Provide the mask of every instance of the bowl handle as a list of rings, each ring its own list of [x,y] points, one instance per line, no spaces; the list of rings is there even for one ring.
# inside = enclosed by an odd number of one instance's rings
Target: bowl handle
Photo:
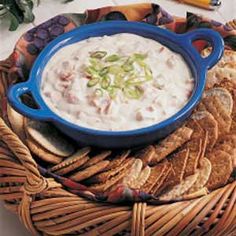
[[[13,107],[14,108],[22,114],[30,118],[38,120],[48,120],[52,117],[52,113],[44,104],[40,103],[36,96],[33,95],[33,89],[31,88],[31,84],[27,82],[23,82],[25,83],[19,83],[14,85],[10,87],[8,94],[8,100]],[[20,98],[23,94],[27,94],[25,93],[30,93],[33,97],[39,109],[35,109],[28,106],[23,103],[22,102]]]
[[[193,58],[198,64],[201,68],[209,69],[213,67],[220,59],[223,54],[224,50],[224,42],[220,34],[217,32],[213,30],[209,29],[196,29],[198,30],[191,31],[181,35],[178,35],[178,39],[181,46],[189,49],[189,52]],[[192,43],[197,40],[205,40],[209,42],[211,44],[212,48],[210,55],[205,58],[202,57],[193,45]]]

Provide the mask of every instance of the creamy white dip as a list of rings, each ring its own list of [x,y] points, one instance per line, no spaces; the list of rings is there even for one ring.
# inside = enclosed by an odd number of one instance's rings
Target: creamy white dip
[[[194,82],[190,70],[181,55],[175,53],[156,41],[133,34],[124,33],[111,36],[95,37],[67,46],[59,50],[50,60],[47,64],[43,72],[41,86],[41,93],[44,100],[51,110],[63,118],[77,125],[98,130],[117,131],[131,130],[146,127],[160,122],[170,117],[180,110],[187,102],[192,92]],[[107,56],[115,54],[125,58],[131,57],[136,53],[147,56],[144,60],[146,67],[148,68],[152,78],[138,85],[138,89],[143,92],[137,98],[127,97],[121,89],[116,89],[115,97],[101,87],[100,83],[89,87],[87,82],[91,79],[86,70],[91,63],[91,55],[97,51],[105,51]],[[142,69],[136,65],[134,65],[135,76],[140,80],[144,78]],[[107,62],[106,66],[113,65],[118,62],[111,63]],[[113,80],[113,75],[109,75],[112,82]]]

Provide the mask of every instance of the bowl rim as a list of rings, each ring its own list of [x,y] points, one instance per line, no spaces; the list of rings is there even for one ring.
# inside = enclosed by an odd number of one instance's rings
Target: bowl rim
[[[84,127],[73,123],[63,118],[59,115],[51,110],[42,97],[40,85],[42,77],[38,79],[41,62],[47,58],[45,66],[54,54],[49,56],[49,51],[61,43],[66,41],[70,37],[74,37],[78,33],[82,33],[90,30],[96,30],[105,26],[107,31],[109,28],[117,27],[134,28],[138,31],[148,31],[165,38],[169,41],[173,41],[170,37],[181,37],[182,41],[184,38],[184,34],[179,35],[173,32],[149,24],[137,22],[117,21],[110,22],[99,22],[87,25],[85,25],[63,34],[58,37],[51,42],[44,48],[35,61],[30,73],[29,79],[26,83],[31,89],[33,96],[39,104],[49,110],[50,115],[44,120],[50,121],[70,127],[72,129],[93,135],[112,136],[130,136],[147,134],[164,128],[176,122],[190,112],[198,103],[203,93],[205,85],[205,80],[207,68],[198,61],[202,57],[196,58],[191,58],[192,55],[188,55],[189,45],[184,47],[180,45],[178,41],[173,43],[181,49],[182,53],[178,52],[184,59],[190,70],[195,81],[191,96],[184,106],[177,112],[163,121],[144,127],[136,129],[120,131],[99,130],[99,129]],[[189,62],[187,62],[185,52],[189,58]],[[63,45],[66,46],[72,44],[71,43]],[[190,66],[190,61],[192,61],[192,66]],[[102,35],[106,35],[105,31]],[[197,70],[193,73],[193,69]]]

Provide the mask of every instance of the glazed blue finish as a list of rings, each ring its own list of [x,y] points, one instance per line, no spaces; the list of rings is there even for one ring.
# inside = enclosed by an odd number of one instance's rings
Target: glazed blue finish
[[[198,103],[202,95],[205,85],[206,71],[217,63],[221,57],[223,52],[223,41],[221,37],[217,32],[207,29],[200,29],[183,34],[176,34],[161,28],[143,23],[120,21],[111,21],[107,22],[103,22],[82,26],[60,36],[51,42],[40,54],[36,60],[31,71],[29,80],[25,82],[16,84],[9,89],[8,98],[10,103],[15,109],[24,115],[33,119],[53,122],[60,130],[83,145],[89,145],[107,148],[126,148],[150,143],[164,137],[177,128],[184,122]],[[78,126],[65,120],[50,110],[50,109],[43,100],[40,93],[40,86],[42,73],[47,63],[54,54],[64,46],[92,37],[117,34],[118,33],[131,33],[155,40],[159,42],[174,51],[182,55],[191,70],[195,80],[195,84],[192,95],[186,105],[176,114],[160,123],[144,128],[128,131],[102,131]],[[208,41],[213,47],[212,53],[206,58],[202,58],[197,51],[192,45],[192,42],[199,39],[203,39]],[[21,95],[26,93],[31,93],[39,107],[38,109],[33,109],[23,104],[20,99]]]

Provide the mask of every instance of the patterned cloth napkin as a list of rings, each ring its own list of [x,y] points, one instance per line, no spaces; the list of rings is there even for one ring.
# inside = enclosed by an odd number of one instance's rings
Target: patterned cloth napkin
[[[183,33],[198,28],[210,28],[219,32],[224,39],[226,48],[236,51],[236,31],[229,27],[219,22],[188,12],[186,18],[181,18],[170,15],[158,5],[146,3],[124,6],[106,7],[98,9],[86,11],[84,14],[69,14],[59,15],[28,31],[19,39],[11,56],[13,63],[10,72],[10,79],[12,83],[18,82],[23,80],[27,80],[29,72],[35,59],[36,59],[38,55],[49,42],[60,35],[84,24],[87,24],[99,21],[120,20],[145,22],[148,24],[156,25],[158,27],[162,27],[177,33]],[[44,176],[49,176],[54,178],[64,186],[70,192],[87,197],[92,199],[111,202],[134,201],[158,201],[154,196],[136,190],[132,190],[124,186],[119,186],[113,191],[105,195],[100,195],[89,191],[86,187],[71,180],[51,173],[42,167],[38,167]],[[197,40],[194,45],[199,51],[206,47],[207,43],[201,40]]]

